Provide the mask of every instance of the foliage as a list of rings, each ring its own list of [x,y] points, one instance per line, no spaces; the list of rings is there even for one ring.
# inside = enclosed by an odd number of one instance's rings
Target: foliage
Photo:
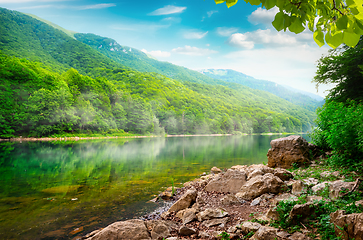
[[[322,147],[325,147],[333,150],[334,155],[329,160],[333,165],[344,166],[354,169],[354,167],[362,167],[362,163],[361,156],[363,152],[363,134],[361,130],[363,125],[363,107],[360,101],[349,100],[345,103],[329,101],[318,111],[317,128],[312,136],[315,143]]]
[[[330,51],[328,55],[323,57],[318,61],[318,65],[316,75],[313,80],[318,84],[333,84],[334,86],[329,92],[328,98],[331,100],[343,102],[348,99],[363,100],[363,84],[361,84],[362,78],[362,71],[361,66],[363,63],[363,39],[359,41],[358,45],[352,48],[345,46]]]
[[[345,1],[339,0],[327,0],[321,1],[309,0],[305,1],[275,0],[244,0],[252,5],[261,5],[268,10],[274,7],[279,9],[272,24],[277,31],[290,29],[288,30],[297,34],[302,32],[307,28],[315,34],[313,34],[315,42],[320,46],[322,46],[326,43],[334,49],[343,43],[353,48],[358,43],[359,39],[363,32],[363,13],[362,0],[349,0]],[[235,5],[239,0],[214,0],[217,4],[225,2],[228,7]]]

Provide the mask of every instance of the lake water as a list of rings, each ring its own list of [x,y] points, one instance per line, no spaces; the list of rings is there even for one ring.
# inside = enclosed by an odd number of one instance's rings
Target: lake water
[[[270,147],[270,141],[283,136],[279,135],[270,136],[230,136],[208,137],[183,137],[103,140],[43,142],[6,142],[0,143],[0,239],[74,239],[100,227],[104,227],[115,221],[128,219],[141,216],[156,209],[158,204],[147,202],[166,187],[171,186],[173,181],[176,187],[198,176],[216,166],[222,169],[237,165],[267,163],[266,153]]]

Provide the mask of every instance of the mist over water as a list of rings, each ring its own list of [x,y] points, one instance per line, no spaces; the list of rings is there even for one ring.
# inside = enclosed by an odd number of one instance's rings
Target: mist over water
[[[16,143],[10,142],[0,143],[0,239],[67,239],[83,235],[113,222],[141,216],[154,210],[160,205],[147,202],[166,187],[171,186],[172,181],[178,186],[187,181],[194,179],[204,172],[209,172],[211,167],[216,166],[222,169],[237,165],[267,162],[266,156],[270,141],[281,136],[270,136],[176,137],[166,138],[124,139],[83,141],[75,142],[30,142]]]

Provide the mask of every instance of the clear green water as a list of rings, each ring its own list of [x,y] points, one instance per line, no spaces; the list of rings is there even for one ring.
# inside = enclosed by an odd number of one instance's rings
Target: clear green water
[[[271,140],[282,136],[227,136],[223,137],[187,137],[114,140],[68,142],[46,142],[0,143],[0,239],[74,239],[100,227],[104,227],[112,222],[141,216],[157,208],[157,204],[147,202],[166,187],[171,186],[172,178],[177,185],[198,177],[201,173],[209,171],[211,167],[227,168],[235,165],[249,164],[267,162],[266,154]]]

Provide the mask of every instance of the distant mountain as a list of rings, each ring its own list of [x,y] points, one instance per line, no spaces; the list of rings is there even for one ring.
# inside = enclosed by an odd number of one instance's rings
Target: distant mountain
[[[310,129],[316,116],[314,111],[303,108],[265,91],[250,88],[240,84],[212,78],[201,73],[168,63],[158,61],[133,48],[123,46],[110,39],[91,34],[67,33],[61,28],[18,12],[0,8],[0,77],[0,101],[0,136],[2,129],[7,129],[3,136],[29,131],[39,135],[58,133],[62,131],[99,131],[122,130],[142,133],[151,132],[157,128],[163,128],[169,133],[191,133],[256,132],[287,132],[306,131]],[[61,99],[69,111],[64,116],[60,109],[55,107]],[[39,101],[45,98],[50,99],[42,102],[44,109],[40,109]],[[56,127],[52,121],[56,119],[61,120]],[[28,123],[23,122],[30,118],[34,119]]]
[[[269,92],[286,100],[310,110],[314,111],[315,109],[323,104],[323,98],[317,95],[300,90],[295,89],[291,87],[287,87],[270,81],[256,79],[240,72],[228,69],[205,69],[200,71],[201,73],[212,78],[218,79],[226,82],[233,83],[237,83],[242,85],[247,86],[253,89],[257,89]]]

